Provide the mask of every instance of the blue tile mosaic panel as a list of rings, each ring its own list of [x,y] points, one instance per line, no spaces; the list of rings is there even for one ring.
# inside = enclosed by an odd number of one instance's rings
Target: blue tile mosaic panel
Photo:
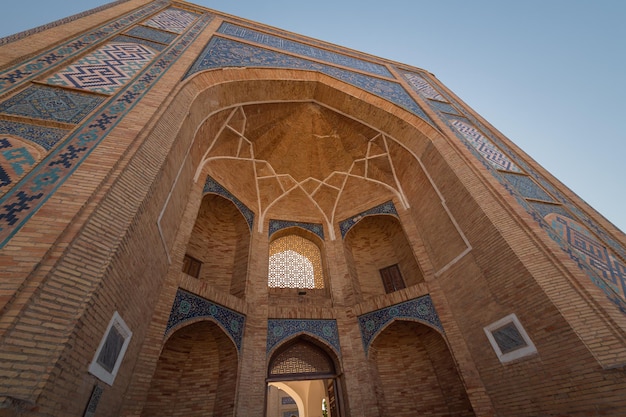
[[[390,101],[408,110],[429,123],[433,124],[427,115],[403,88],[400,84],[389,80],[381,79],[370,76],[288,55],[228,39],[213,37],[207,46],[185,76],[186,78],[200,71],[217,68],[230,67],[264,67],[298,69],[317,71],[336,78]]]
[[[419,75],[411,72],[403,72],[402,74],[417,93],[423,97],[433,100],[443,101],[447,101],[438,91],[434,89],[432,85]]]
[[[398,217],[398,214],[392,201],[389,201],[375,207],[362,212],[350,218],[345,220],[340,223],[340,229],[343,239],[350,229],[355,225],[363,218],[368,215],[385,214],[389,214]]]
[[[27,173],[37,162],[41,157],[34,147],[27,146],[20,140],[8,136],[0,135],[0,195],[4,194],[11,184],[15,183]]]
[[[218,33],[224,34],[264,45],[287,52],[326,62],[331,64],[344,66],[376,75],[392,78],[394,77],[385,66],[369,62],[320,48],[315,47],[302,43],[235,25],[231,23],[225,22],[218,28]]]
[[[164,7],[168,4],[168,0],[157,0],[115,21],[94,29],[91,31],[74,38],[52,49],[35,56],[22,63],[6,69],[0,72],[0,95],[11,89],[39,76],[53,67],[66,61],[91,48],[101,41],[116,33],[126,29],[147,16]]]
[[[0,104],[0,113],[16,115],[39,119],[75,124],[79,122],[90,113],[106,99],[100,96],[62,89],[39,85],[31,85],[31,86]]]
[[[434,100],[428,100],[427,102],[434,108],[442,112],[458,115],[460,113],[451,104]]]
[[[10,239],[65,181],[123,118],[155,84],[160,78],[177,60],[213,18],[209,15],[203,15],[177,42],[173,44],[139,74],[131,85],[123,87],[97,111],[77,128],[25,177],[0,199],[0,247],[4,246]],[[38,135],[39,128],[18,126],[16,135],[30,140],[41,139],[43,135]],[[2,126],[7,123],[0,121],[0,135]]]
[[[338,332],[336,320],[332,319],[268,319],[267,348],[266,352],[268,354],[283,341],[299,334],[307,334],[326,342],[335,352],[339,357],[341,353],[340,349]]]
[[[143,23],[143,25],[152,27],[180,34],[183,33],[200,15],[180,9],[170,8],[160,13],[156,16]]]
[[[443,328],[430,296],[426,295],[415,299],[378,310],[359,316],[358,320],[364,348],[367,353],[371,344],[378,334],[389,324],[395,320],[401,319],[421,322],[430,326],[444,333]]]
[[[12,135],[22,138],[38,145],[49,151],[65,136],[69,133],[69,130],[54,128],[50,128],[23,123],[0,120],[0,135]]]
[[[124,35],[118,35],[112,39],[112,43],[134,43],[146,46],[156,51],[162,51],[168,46],[166,45],[147,40],[143,39],[140,39]]]
[[[522,172],[518,166],[504,153],[497,147],[477,129],[466,120],[462,120],[458,118],[449,118],[449,121],[454,128],[459,132],[466,141],[468,143],[472,146],[491,164],[497,169],[514,172]]]
[[[211,193],[219,195],[231,201],[237,207],[244,217],[249,226],[251,231],[253,226],[254,220],[254,213],[244,204],[225,188],[210,176],[207,176],[203,190],[203,194]]]
[[[547,193],[535,182],[529,177],[525,175],[521,175],[506,173],[502,173],[502,175],[512,186],[518,192],[525,198],[552,202],[555,200]]]
[[[239,351],[241,350],[245,323],[245,316],[237,312],[198,296],[179,289],[177,292],[168,321],[165,332],[166,336],[173,329],[188,321],[200,319],[207,319],[212,321],[219,325],[233,341]]]
[[[155,58],[157,52],[139,43],[111,42],[64,68],[52,76],[46,79],[47,84],[87,90],[107,94],[112,94],[129,81],[149,63]]]
[[[140,38],[158,43],[165,44],[169,44],[176,39],[177,35],[175,34],[139,25],[140,26],[135,26],[125,33],[133,37]]]
[[[593,236],[591,232],[579,223],[567,217],[554,213],[546,216],[545,220],[550,223],[552,228],[565,240],[572,249],[577,261],[584,262],[593,269],[600,278],[617,294],[622,298],[626,300],[626,265],[605,246]]]
[[[277,231],[291,227],[299,227],[306,230],[310,231],[315,234],[319,236],[324,241],[324,233],[322,224],[310,223],[298,222],[282,220],[276,220],[270,219],[269,224],[269,232],[268,236],[270,237]]]

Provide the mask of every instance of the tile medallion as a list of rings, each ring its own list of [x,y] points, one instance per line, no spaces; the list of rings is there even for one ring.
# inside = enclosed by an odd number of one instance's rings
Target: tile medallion
[[[3,247],[24,224],[55,191],[78,167],[97,146],[156,83],[161,77],[175,62],[212,19],[212,15],[204,15],[191,28],[141,71],[130,85],[123,87],[97,111],[89,117],[31,171],[0,199],[0,247]],[[13,126],[9,128],[18,132],[14,134],[31,140],[35,137],[42,140],[41,128]],[[2,131],[2,126],[9,123],[0,121],[0,135]]]
[[[339,356],[341,356],[337,324],[335,319],[268,319],[267,347],[266,351],[268,355],[285,340],[290,339],[297,335],[304,334],[310,335],[327,343],[335,352]]]
[[[199,16],[198,14],[175,8],[171,8],[166,10],[165,10],[147,21],[142,23],[143,25],[172,32],[179,34],[184,32]]]
[[[393,215],[398,218],[398,214],[392,201],[389,201],[375,207],[362,212],[354,216],[340,222],[340,229],[343,239],[350,229],[355,225],[363,218],[370,215],[384,214]]]
[[[206,194],[211,193],[219,195],[231,201],[239,210],[244,217],[249,226],[251,231],[253,226],[255,216],[253,211],[251,210],[231,193],[224,187],[211,177],[208,175],[203,189],[203,195]]]
[[[245,316],[237,312],[198,296],[179,289],[176,294],[166,328],[165,335],[189,321],[194,321],[200,319],[207,319],[217,324],[231,338],[239,352],[241,351],[245,321]]]
[[[21,63],[0,71],[0,95],[7,91],[39,76],[60,64],[68,61],[83,52],[90,49],[95,45],[114,34],[125,30],[168,4],[168,0],[158,0],[130,13],[119,19],[80,35],[52,49],[48,50]]]
[[[415,299],[358,316],[358,320],[364,348],[367,353],[371,344],[378,335],[392,322],[396,320],[403,320],[418,321],[436,329],[443,334],[444,330],[433,304],[430,296],[426,295]]]
[[[22,116],[33,118],[74,124],[78,123],[104,101],[105,97],[64,89],[34,84],[12,97],[0,103],[0,113]]]
[[[401,85],[393,81],[374,77],[289,55],[232,40],[214,36],[209,42],[207,46],[185,76],[187,78],[200,71],[211,69],[227,67],[264,67],[297,69],[317,71],[336,78],[390,101],[406,109],[429,123],[434,125],[426,114],[404,89]]]
[[[391,78],[393,77],[389,70],[384,66],[323,49],[315,47],[302,43],[250,29],[230,23],[224,22],[217,31],[220,33],[257,43],[287,52],[322,61],[335,65],[339,65],[381,76]]]
[[[291,227],[299,227],[303,229],[307,230],[315,234],[324,240],[324,233],[322,224],[310,223],[298,222],[282,220],[276,220],[270,219],[269,224],[269,238],[277,231]]]
[[[112,42],[99,48],[95,51],[83,57],[46,79],[47,84],[87,90],[107,94],[112,94],[129,81],[149,63],[154,59],[158,52],[138,43]]]

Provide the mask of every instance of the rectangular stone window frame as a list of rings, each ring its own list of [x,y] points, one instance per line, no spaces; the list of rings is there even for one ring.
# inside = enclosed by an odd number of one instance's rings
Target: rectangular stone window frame
[[[534,344],[524,329],[516,315],[512,313],[493,323],[485,327],[484,326],[484,331],[492,347],[501,363],[508,363],[537,353],[537,350]],[[524,345],[506,352],[504,353],[493,334],[502,328],[513,325],[523,340]]]
[[[132,333],[117,311],[115,311],[102,338],[91,363],[89,366],[88,371],[103,382],[112,386],[120,367],[131,339]],[[102,357],[106,356],[107,352],[103,352],[109,338],[120,337],[124,340],[118,352],[114,352],[114,359],[111,367],[102,363]]]

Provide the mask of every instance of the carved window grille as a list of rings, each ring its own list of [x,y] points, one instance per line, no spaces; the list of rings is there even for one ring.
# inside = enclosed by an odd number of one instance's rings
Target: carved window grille
[[[275,356],[270,365],[269,377],[290,377],[305,376],[308,378],[333,377],[335,373],[335,369],[332,361],[328,355],[322,350],[314,345],[306,342],[300,342],[290,346],[286,349]]]
[[[298,235],[289,235],[274,240],[270,245],[270,250],[268,284],[272,288],[305,288],[309,289],[324,288],[324,284],[321,255],[319,247],[311,241]]]
[[[484,328],[485,333],[496,354],[501,362],[504,363],[516,360],[537,353],[537,350],[524,328],[515,314],[511,314]]]
[[[406,287],[401,273],[398,264],[395,264],[388,267],[379,270],[381,277],[386,293],[389,293],[397,291]]]

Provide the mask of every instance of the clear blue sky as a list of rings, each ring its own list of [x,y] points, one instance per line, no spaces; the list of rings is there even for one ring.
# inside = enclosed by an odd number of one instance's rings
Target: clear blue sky
[[[196,0],[200,5],[429,70],[466,102],[549,171],[621,229],[626,232],[626,135],[622,125],[626,125],[626,0],[528,0],[524,1],[410,0],[347,0],[281,1],[239,0],[222,1]],[[0,15],[0,37],[18,32],[107,3],[103,0],[18,0],[4,3]]]

